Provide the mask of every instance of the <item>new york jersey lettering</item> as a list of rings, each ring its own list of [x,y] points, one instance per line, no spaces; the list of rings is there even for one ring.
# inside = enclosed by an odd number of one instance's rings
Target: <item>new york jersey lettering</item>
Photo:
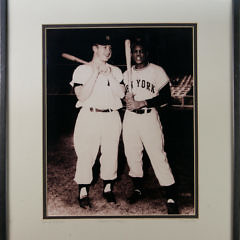
[[[151,83],[143,79],[138,79],[136,80],[137,86],[135,86],[139,88],[139,87],[147,89],[147,90],[153,92],[151,93],[155,93],[155,86]]]

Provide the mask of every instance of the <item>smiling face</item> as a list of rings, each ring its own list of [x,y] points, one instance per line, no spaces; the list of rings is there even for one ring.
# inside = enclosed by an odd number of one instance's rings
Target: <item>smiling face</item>
[[[112,50],[111,45],[95,45],[94,47],[93,45],[94,57],[103,62],[107,62],[111,57],[112,53]]]
[[[142,45],[135,45],[132,51],[132,58],[136,65],[135,64],[136,69],[139,69],[145,67],[147,64],[147,54],[145,50]]]

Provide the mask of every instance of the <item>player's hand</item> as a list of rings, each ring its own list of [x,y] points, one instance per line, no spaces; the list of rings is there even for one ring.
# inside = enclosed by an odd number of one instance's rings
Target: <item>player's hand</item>
[[[125,96],[125,100],[126,102],[132,100],[134,100],[134,96],[133,93],[127,92],[127,94]]]
[[[127,110],[131,110],[130,111],[141,108],[144,106],[145,106],[145,102],[143,101],[135,101],[134,99],[130,99],[126,101],[126,104]]]
[[[126,104],[129,103],[130,103],[130,101],[134,100],[134,95],[132,93],[128,92],[127,92],[124,98],[125,99],[123,99]]]
[[[93,62],[90,63],[92,64],[90,64],[92,68],[93,74],[94,75],[98,76],[100,73],[99,65],[97,63]]]

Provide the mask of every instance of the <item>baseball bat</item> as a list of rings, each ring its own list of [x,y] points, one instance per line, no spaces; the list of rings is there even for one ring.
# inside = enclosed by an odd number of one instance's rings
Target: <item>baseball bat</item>
[[[131,74],[132,76],[131,71],[131,56],[130,41],[131,40],[127,39],[125,41],[125,49],[126,63],[127,67],[128,79],[128,86],[130,94],[132,92],[131,83]]]
[[[78,62],[84,64],[90,64],[84,60],[81,59],[72,55],[66,53],[62,53],[62,57],[72,61]]]

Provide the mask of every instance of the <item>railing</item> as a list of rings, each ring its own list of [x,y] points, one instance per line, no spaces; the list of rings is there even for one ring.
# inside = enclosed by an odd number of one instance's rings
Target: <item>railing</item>
[[[175,79],[170,81],[170,85],[172,100],[172,106],[176,107],[187,108],[193,108],[194,105],[193,94],[194,83],[193,78],[190,74],[189,76],[184,76],[182,79],[178,78]]]

